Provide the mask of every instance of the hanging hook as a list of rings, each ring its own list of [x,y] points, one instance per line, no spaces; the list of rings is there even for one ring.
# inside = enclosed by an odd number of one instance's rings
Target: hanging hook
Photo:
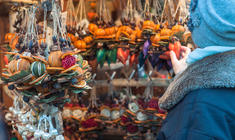
[[[93,76],[92,76],[90,81],[93,86],[96,84],[96,79],[95,81],[96,75],[96,73],[94,73]]]
[[[136,71],[134,69],[128,79],[129,82],[133,77]]]
[[[152,69],[151,72],[150,70],[148,76],[150,81],[152,81],[152,76],[151,78],[152,73]]]
[[[147,101],[153,97],[153,81],[151,77],[152,73],[152,71],[150,71],[148,75],[149,79],[149,81],[146,88],[144,92],[145,100],[146,101]]]
[[[116,74],[116,70],[115,72],[113,72],[111,76],[110,76],[108,72],[105,72],[105,76],[106,75],[108,79],[108,83],[110,83],[112,81]]]
[[[134,68],[131,74],[128,79],[128,83],[127,88],[128,92],[127,90],[128,94],[128,96],[129,100],[131,100],[132,92],[131,94],[130,82],[134,75],[136,71]]]
[[[95,81],[96,75],[96,73],[94,73],[91,79],[93,81]]]
[[[112,77],[111,75],[111,80],[113,80],[116,74],[116,72],[117,71],[113,72]]]

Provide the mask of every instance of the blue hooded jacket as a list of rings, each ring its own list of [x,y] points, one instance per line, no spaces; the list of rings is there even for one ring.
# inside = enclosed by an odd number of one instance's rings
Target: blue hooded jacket
[[[202,89],[194,91],[187,95],[180,103],[170,110],[168,115],[166,119],[163,123],[160,132],[159,132],[157,140],[235,140],[235,101],[234,103],[235,96],[235,89]]]
[[[221,52],[208,54],[193,63],[182,73],[177,75],[164,94],[159,101],[159,107],[168,111],[168,115],[165,121],[163,122],[162,127],[158,135],[157,140],[231,140],[235,139],[235,53],[234,48],[227,52],[223,51],[223,46],[226,47],[235,48],[235,0],[191,0],[191,6],[190,11],[191,15],[189,24],[189,28],[191,29],[194,43],[201,48],[221,46],[216,48],[221,49]],[[206,53],[212,52],[207,51]]]

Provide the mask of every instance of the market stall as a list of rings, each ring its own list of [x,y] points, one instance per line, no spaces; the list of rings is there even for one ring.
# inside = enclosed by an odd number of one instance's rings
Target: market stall
[[[10,31],[3,33],[5,38],[1,42],[1,99],[5,109],[4,113],[10,137],[24,140],[39,139],[61,140],[66,139],[76,140],[105,139],[139,139],[150,140],[155,139],[162,122],[168,113],[158,108],[158,100],[173,79],[174,75],[170,58],[170,51],[174,51],[179,59],[181,45],[187,46],[193,49],[191,35],[187,27],[189,1],[183,0],[124,0],[120,1],[112,0],[44,0],[40,1],[34,0],[29,1],[19,0],[4,0],[0,3],[9,6],[8,14]],[[4,29],[8,25],[1,25]],[[3,99],[3,95],[9,97]]]

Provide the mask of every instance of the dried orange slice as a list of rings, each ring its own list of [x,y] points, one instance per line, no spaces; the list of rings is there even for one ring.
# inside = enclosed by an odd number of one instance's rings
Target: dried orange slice
[[[78,67],[80,66],[77,64],[76,64],[71,67],[61,72],[61,73],[65,73],[70,71],[73,70],[75,71],[77,68]]]
[[[47,67],[46,70],[50,72],[63,71],[65,69],[62,67]]]
[[[77,67],[75,71],[76,71],[80,74],[83,74],[84,72],[81,67]]]
[[[75,85],[72,85],[72,87],[79,88],[83,88],[87,85],[85,80],[80,81],[78,84]]]
[[[28,84],[32,85],[38,82],[47,76],[47,73],[43,74],[42,76],[31,82]]]
[[[36,61],[40,61],[44,63],[44,64],[48,64],[48,62],[44,59],[40,57],[36,56],[32,56],[35,60]]]

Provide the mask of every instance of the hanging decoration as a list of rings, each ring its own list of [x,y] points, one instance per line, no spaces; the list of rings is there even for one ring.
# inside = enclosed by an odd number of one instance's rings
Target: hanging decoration
[[[10,51],[5,53],[11,58],[2,75],[1,80],[7,85],[9,90],[15,95],[15,99],[14,106],[10,109],[16,119],[14,124],[12,124],[23,137],[25,139],[31,137],[45,139],[52,139],[63,140],[63,124],[61,116],[61,109],[65,103],[70,101],[71,94],[77,94],[82,95],[84,91],[91,88],[86,84],[89,80],[89,66],[87,61],[82,59],[79,54],[80,50],[74,50],[66,36],[66,30],[62,24],[60,8],[55,1],[47,1],[41,5],[33,6],[28,10],[28,17],[26,29],[26,34],[6,34],[6,42],[9,42],[14,36],[19,36],[19,40],[15,42],[17,47],[12,47]],[[50,38],[54,45],[49,46],[47,45],[45,26],[47,25],[44,25],[42,35],[43,39],[39,39],[39,30],[37,24],[36,12],[39,7],[43,7],[45,17],[47,14],[51,14],[53,32]],[[44,18],[43,24],[49,24],[51,23],[44,22],[49,18]]]
[[[71,29],[75,29],[76,27],[76,22],[77,24],[76,18],[73,17],[76,17],[76,13],[75,8],[73,2],[73,0],[68,0],[66,8],[67,16],[67,23],[66,23],[68,28],[69,26]]]

